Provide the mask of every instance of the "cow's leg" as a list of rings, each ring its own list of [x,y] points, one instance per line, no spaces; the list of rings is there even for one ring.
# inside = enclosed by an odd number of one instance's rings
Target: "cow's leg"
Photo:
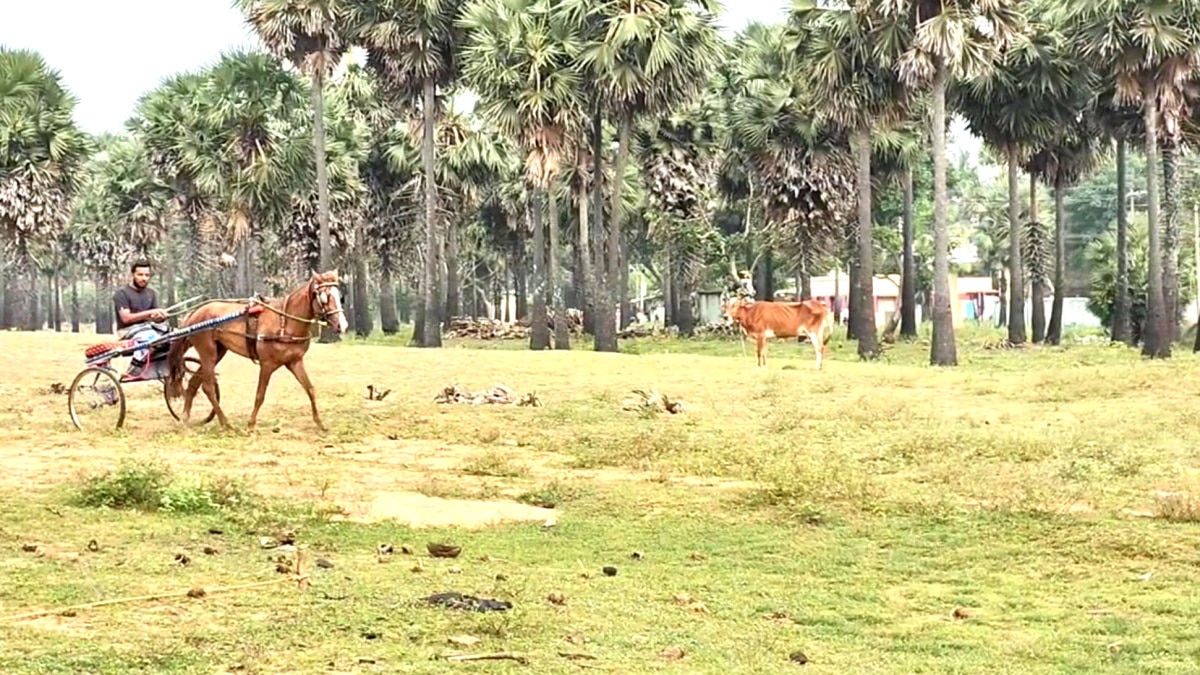
[[[756,364],[756,368],[761,368],[766,366],[767,338],[765,333],[761,333],[756,336],[756,353],[757,359]]]
[[[810,332],[808,333],[809,339],[812,343],[814,348],[816,360],[816,369],[821,370],[824,351],[824,344],[820,337],[820,331],[816,334]]]

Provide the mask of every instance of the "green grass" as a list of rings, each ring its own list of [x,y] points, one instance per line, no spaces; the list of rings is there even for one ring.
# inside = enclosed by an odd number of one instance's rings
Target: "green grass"
[[[31,393],[47,382],[28,382],[27,398],[3,419],[0,490],[0,615],[111,598],[277,578],[276,551],[262,549],[259,539],[287,532],[334,567],[316,569],[306,592],[289,585],[81,610],[72,616],[0,623],[0,671],[7,673],[144,672],[498,672],[575,673],[584,664],[599,672],[780,673],[802,668],[787,658],[798,649],[811,659],[804,673],[1193,673],[1200,667],[1200,640],[1190,626],[1200,601],[1185,590],[1200,581],[1200,484],[1194,355],[1182,351],[1170,362],[1145,362],[1133,351],[1075,338],[1057,348],[997,349],[993,331],[963,334],[958,370],[929,369],[927,344],[895,345],[880,363],[858,363],[849,344],[835,339],[824,372],[813,371],[809,347],[775,341],[768,369],[758,372],[734,340],[624,342],[625,354],[529,353],[510,341],[481,349],[411,350],[377,340],[315,348],[309,362],[330,433],[316,436],[300,389],[285,377],[275,380],[255,438],[206,428],[180,433],[148,391],[123,432],[84,434],[67,431],[62,397]],[[416,529],[390,521],[362,524],[331,520],[329,504],[354,502],[355,490],[522,502],[555,509],[553,527],[538,520],[479,528]],[[479,390],[498,381],[540,394],[545,408],[434,405],[433,393],[454,381]],[[76,368],[71,358],[37,356],[50,344],[70,352],[69,339],[4,334],[5,352],[52,381]],[[424,606],[418,598],[449,589],[513,601],[512,612],[475,614]],[[242,361],[220,366],[227,415],[244,426],[255,372]],[[653,388],[686,401],[686,414],[657,417],[621,411],[620,400],[632,388]],[[520,652],[531,661],[450,664],[435,657],[451,652]],[[433,540],[462,545],[458,560],[430,559],[423,546]],[[363,400],[366,383],[394,388],[383,404]],[[461,634],[481,640],[467,649],[446,642]],[[559,652],[585,652],[596,659],[574,662]],[[396,555],[376,557],[379,543],[393,543]],[[676,646],[687,655],[680,661],[663,652]],[[546,600],[553,591],[566,596],[563,606]]]

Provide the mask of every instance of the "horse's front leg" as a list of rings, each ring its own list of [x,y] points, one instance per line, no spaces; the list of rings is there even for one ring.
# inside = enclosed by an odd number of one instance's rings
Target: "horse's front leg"
[[[264,400],[266,391],[268,387],[270,379],[279,366],[279,364],[266,361],[261,361],[254,407],[248,425],[248,431],[253,432],[255,428],[259,411]]]
[[[307,373],[302,359],[290,363],[286,366],[305,390],[310,400],[312,414],[314,423],[322,431],[326,430],[322,422],[319,414],[315,397],[315,391]]]

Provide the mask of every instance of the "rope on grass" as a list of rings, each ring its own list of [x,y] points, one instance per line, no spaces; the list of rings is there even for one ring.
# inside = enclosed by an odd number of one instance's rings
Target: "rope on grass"
[[[300,591],[308,588],[308,550],[297,549],[295,571],[290,575],[276,579],[207,589],[198,587],[187,590],[112,599],[0,617],[0,622],[18,621],[56,614],[63,614],[80,610],[104,606],[157,600],[185,596],[196,598],[204,597],[211,594],[244,590],[275,585],[294,581]]]

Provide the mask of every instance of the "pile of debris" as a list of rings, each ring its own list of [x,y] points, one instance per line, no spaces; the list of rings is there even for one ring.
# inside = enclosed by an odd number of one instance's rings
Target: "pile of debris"
[[[511,322],[483,317],[460,316],[451,318],[443,335],[447,338],[469,338],[489,340],[504,340],[527,339],[530,333],[530,323],[528,319],[516,322]],[[567,309],[566,316],[569,333],[579,336],[583,331],[582,312],[575,309]],[[547,324],[552,332],[554,329],[554,312],[548,311]]]
[[[648,414],[662,413],[677,414],[684,412],[685,408],[683,401],[679,399],[673,399],[654,390],[645,390],[635,389],[630,396],[623,400],[622,409],[628,411],[633,411]]]
[[[695,334],[698,337],[740,337],[744,334],[739,326],[732,322],[715,322],[701,325],[696,327]]]
[[[434,399],[435,403],[448,404],[456,403],[460,404],[481,405],[487,404],[500,405],[514,405],[524,407],[541,407],[542,403],[535,393],[531,392],[518,397],[515,391],[503,384],[497,384],[491,388],[476,392],[472,392],[458,385],[446,386]]]
[[[512,323],[484,317],[454,317],[449,322],[449,326],[444,335],[448,338],[471,338],[489,340],[521,339],[529,337],[529,328],[518,323]]]

